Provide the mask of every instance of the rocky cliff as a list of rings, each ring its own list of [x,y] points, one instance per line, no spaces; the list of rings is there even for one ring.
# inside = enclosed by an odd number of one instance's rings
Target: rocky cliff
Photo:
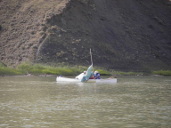
[[[137,0],[122,1],[116,0],[31,0],[33,1],[25,0],[0,0],[0,61],[6,64],[15,66],[24,61],[28,61],[44,63],[60,63],[64,62],[69,64],[86,65],[90,64],[89,48],[91,48],[93,52],[94,65],[112,69],[125,70],[146,70],[171,69],[171,23],[171,5],[169,0],[152,0],[154,1],[144,0],[139,1]]]

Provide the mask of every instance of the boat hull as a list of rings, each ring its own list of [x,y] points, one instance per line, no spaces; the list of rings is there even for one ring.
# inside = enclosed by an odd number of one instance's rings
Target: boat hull
[[[117,83],[117,79],[115,78],[108,78],[106,79],[89,79],[88,81],[84,82],[84,83],[98,83],[101,84],[99,83],[106,84],[112,84]],[[81,80],[73,78],[70,78],[58,76],[56,79],[57,82],[62,82],[69,83],[67,82],[75,83],[83,83]]]

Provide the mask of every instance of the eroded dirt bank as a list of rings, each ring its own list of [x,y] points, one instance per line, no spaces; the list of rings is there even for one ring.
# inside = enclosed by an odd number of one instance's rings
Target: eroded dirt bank
[[[16,65],[24,61],[29,61],[45,63],[53,62],[54,63],[58,63],[65,62],[71,64],[76,64],[85,65],[90,64],[89,49],[92,48],[93,53],[94,65],[121,70],[134,70],[169,69],[171,62],[171,16],[171,9],[170,2],[166,0],[160,0],[150,1],[144,0],[140,1],[134,0],[127,1],[109,0],[31,0],[33,1],[25,0],[12,0],[14,1],[6,0],[0,0],[0,58],[2,62],[8,65]]]

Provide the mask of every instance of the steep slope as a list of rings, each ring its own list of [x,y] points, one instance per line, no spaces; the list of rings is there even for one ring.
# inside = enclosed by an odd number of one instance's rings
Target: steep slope
[[[34,61],[37,50],[42,41],[45,36],[44,31],[44,27],[46,23],[46,20],[54,14],[58,14],[62,12],[63,8],[65,8],[65,7],[68,2],[68,0],[51,0],[49,1],[43,0],[0,0],[0,32],[0,59],[4,64],[15,66],[24,61]]]
[[[89,49],[92,48],[93,53],[94,65],[121,70],[144,70],[169,69],[171,64],[171,35],[171,9],[170,2],[166,0],[157,0],[153,1],[143,0],[141,1],[135,0],[124,1],[114,0],[52,0],[48,1],[44,0],[32,0],[34,1],[24,0],[19,2],[19,0],[13,0],[14,5],[6,6],[11,3],[10,0],[1,0],[1,5],[5,8],[0,10],[1,14],[8,10],[6,17],[2,15],[0,21],[1,27],[0,35],[1,40],[0,44],[1,48],[1,61],[9,65],[16,65],[23,61],[32,61],[44,63],[58,63],[65,62],[71,64],[78,64],[85,65],[90,64]]]
[[[76,0],[72,0],[70,4],[63,13],[59,15],[55,15],[50,19],[49,19],[47,24],[48,28],[52,27],[51,33],[45,41],[41,48],[39,52],[40,60],[44,62],[54,61],[55,62],[68,62],[73,64],[77,63],[82,64],[89,64],[89,48],[93,48],[93,53],[94,61],[95,65],[108,67],[109,68],[131,70],[143,70],[163,68],[169,68],[171,60],[171,50],[170,43],[171,35],[170,37],[171,32],[169,28],[171,28],[170,18],[170,7],[161,0],[151,1],[142,1],[132,0],[128,1],[108,0],[88,0],[82,1]]]

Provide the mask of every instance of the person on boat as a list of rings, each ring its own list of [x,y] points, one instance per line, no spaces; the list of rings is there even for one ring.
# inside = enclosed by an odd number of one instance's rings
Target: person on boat
[[[95,79],[93,71],[92,70],[91,75],[89,79]]]
[[[86,74],[86,71],[84,71],[83,74]]]
[[[97,71],[95,71],[94,74],[94,79],[100,79],[100,73]]]

